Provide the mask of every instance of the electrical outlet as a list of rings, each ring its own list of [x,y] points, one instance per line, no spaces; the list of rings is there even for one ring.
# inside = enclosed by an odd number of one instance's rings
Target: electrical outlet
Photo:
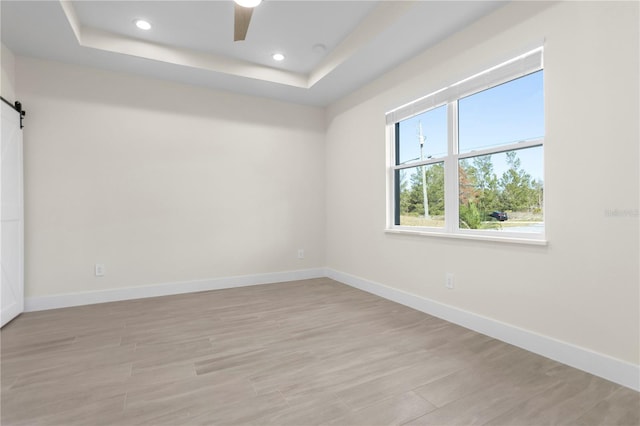
[[[105,275],[105,265],[103,264],[95,264],[95,275],[96,277],[100,277]]]
[[[304,259],[304,249],[298,249],[297,258],[300,259]]]
[[[454,289],[454,274],[452,273],[447,273],[446,276],[445,287],[448,289]]]

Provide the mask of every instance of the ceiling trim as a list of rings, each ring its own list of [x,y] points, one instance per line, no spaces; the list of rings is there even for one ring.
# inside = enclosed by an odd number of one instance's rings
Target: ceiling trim
[[[71,0],[58,0],[79,45],[85,47],[143,58],[193,68],[201,69],[305,89],[311,88],[330,74],[388,28],[415,5],[416,0],[398,2],[394,1],[381,1],[347,37],[309,74],[303,74],[277,69],[223,56],[186,49],[173,47],[123,36],[83,25],[80,21]]]

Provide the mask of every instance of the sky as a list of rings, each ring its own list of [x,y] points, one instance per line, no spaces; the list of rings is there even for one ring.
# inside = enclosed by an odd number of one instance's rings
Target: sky
[[[544,131],[543,72],[539,71],[461,99],[458,104],[459,120],[459,151],[463,153],[515,142],[543,138]],[[423,150],[423,158],[447,156],[447,107],[444,105],[400,122],[400,163],[406,163],[420,159],[419,129],[421,125],[425,143]],[[522,167],[535,179],[543,180],[542,147],[518,150]],[[504,154],[494,154],[492,158],[494,163],[494,171],[499,178],[507,168]]]

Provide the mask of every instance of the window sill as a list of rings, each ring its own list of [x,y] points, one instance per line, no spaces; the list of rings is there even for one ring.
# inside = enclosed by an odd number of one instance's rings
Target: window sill
[[[472,240],[479,241],[499,242],[503,243],[531,245],[544,246],[548,245],[548,240],[541,238],[526,238],[514,236],[484,235],[477,234],[459,233],[454,234],[442,231],[430,230],[420,230],[401,228],[391,228],[389,229],[385,229],[385,233],[390,234],[419,236],[424,237],[430,237],[454,239]]]

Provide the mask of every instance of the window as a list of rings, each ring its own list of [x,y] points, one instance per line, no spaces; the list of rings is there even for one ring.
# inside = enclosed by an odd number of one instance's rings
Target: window
[[[543,169],[544,115],[542,47],[431,94],[387,113],[391,163],[389,167],[389,230],[461,237],[525,241],[544,241],[544,180]]]

